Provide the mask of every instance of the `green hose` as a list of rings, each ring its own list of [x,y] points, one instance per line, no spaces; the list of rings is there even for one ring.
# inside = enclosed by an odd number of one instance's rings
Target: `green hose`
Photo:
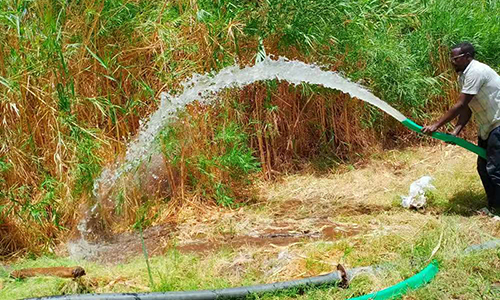
[[[432,133],[432,137],[449,143],[455,144],[464,148],[472,152],[485,159],[486,159],[486,150],[480,147],[465,140],[452,135],[447,134],[439,132]],[[409,119],[405,119],[402,123],[406,127],[418,133],[421,133],[422,126],[419,125]]]
[[[405,294],[409,290],[416,289],[426,284],[432,280],[435,276],[439,270],[437,261],[433,260],[428,266],[417,274],[395,285],[383,290],[371,294],[349,299],[352,300],[376,300],[395,299],[400,297]]]

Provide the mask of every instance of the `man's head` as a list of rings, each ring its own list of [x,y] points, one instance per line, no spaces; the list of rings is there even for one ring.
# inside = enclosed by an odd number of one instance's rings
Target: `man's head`
[[[450,58],[452,64],[456,72],[461,72],[465,70],[468,65],[474,58],[475,54],[475,50],[472,44],[468,42],[463,42],[458,44],[451,49]]]

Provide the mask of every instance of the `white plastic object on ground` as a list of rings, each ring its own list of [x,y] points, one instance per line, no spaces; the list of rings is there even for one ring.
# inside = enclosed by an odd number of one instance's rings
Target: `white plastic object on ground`
[[[415,208],[419,209],[425,206],[427,199],[424,193],[429,190],[435,190],[435,187],[430,182],[434,179],[430,176],[424,176],[419,179],[413,182],[410,186],[409,196],[401,196],[402,200],[402,206],[406,208]]]

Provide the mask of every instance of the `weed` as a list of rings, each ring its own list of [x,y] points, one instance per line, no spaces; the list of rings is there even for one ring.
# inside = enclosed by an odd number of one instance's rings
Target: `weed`
[[[480,216],[446,213],[443,195],[456,195],[463,191],[473,190],[478,202],[483,201],[477,190],[480,182],[474,170],[475,158],[463,149],[427,147],[409,150],[385,153],[352,171],[336,172],[320,176],[294,174],[279,181],[261,183],[261,195],[265,201],[244,208],[241,212],[216,208],[206,211],[200,222],[190,219],[180,224],[175,236],[177,249],[169,249],[162,255],[149,257],[150,271],[155,280],[154,291],[180,291],[224,288],[284,281],[334,271],[339,262],[347,269],[358,267],[377,266],[375,273],[360,274],[353,279],[347,289],[332,287],[310,290],[297,289],[285,292],[254,296],[258,299],[344,299],[378,291],[410,277],[425,267],[436,246],[440,244],[433,256],[439,261],[440,272],[428,285],[411,292],[405,297],[420,299],[443,299],[452,297],[496,299],[495,284],[499,279],[500,258],[498,248],[470,253],[463,252],[466,247],[493,239],[498,233],[499,228],[493,219]],[[287,245],[274,245],[227,247],[199,253],[182,252],[182,245],[193,240],[198,232],[215,232],[205,239],[212,242],[225,235],[264,232],[285,223],[292,232],[305,229],[314,220],[319,221],[312,230],[319,231],[325,225],[357,229],[359,234],[338,236],[333,240],[305,240]],[[143,258],[139,258],[112,266],[83,261],[77,262],[86,269],[89,282],[94,282],[91,292],[148,292],[149,273]],[[339,207],[349,208],[390,204],[395,195],[406,193],[411,182],[423,174],[429,173],[435,178],[435,198],[431,212],[422,213],[403,209],[390,208],[386,211],[367,211],[356,214],[339,213]],[[64,282],[57,278],[49,277],[16,281],[8,279],[8,273],[0,267],[0,281],[5,286],[0,291],[0,298],[19,298],[60,294]],[[39,257],[32,259],[23,259],[11,264],[12,269],[60,265],[68,266],[77,264],[69,259],[50,257]],[[305,210],[307,214],[298,218],[298,209],[287,209],[283,215],[276,214],[276,210],[284,204],[301,199],[299,206],[310,207],[319,202],[325,205],[321,209]],[[409,170],[397,176],[397,180],[386,180],[392,176],[401,162]],[[266,272],[277,263],[281,264],[277,272]],[[138,222],[148,209],[144,208],[141,214],[135,215]],[[288,260],[279,259],[281,253],[287,253]],[[387,156],[393,158],[388,164]]]
[[[0,111],[1,118],[0,203],[2,211],[12,224],[27,222],[34,235],[63,237],[64,231],[56,228],[72,228],[77,222],[74,208],[90,199],[93,182],[103,166],[124,155],[127,142],[138,131],[140,122],[158,107],[157,94],[165,90],[179,91],[179,82],[195,73],[216,71],[237,61],[243,64],[251,63],[267,54],[280,55],[318,63],[360,82],[393,106],[420,122],[432,117],[431,111],[442,112],[455,100],[457,90],[448,60],[448,47],[458,41],[469,40],[477,46],[479,59],[497,68],[500,62],[498,47],[499,2],[466,0],[354,1],[306,0],[233,1],[181,0],[166,2],[118,0],[86,1],[84,5],[66,1],[49,1],[5,0],[0,2]],[[181,131],[189,128],[176,124],[178,133],[172,133],[172,144],[163,150],[168,160],[169,183],[174,194],[168,199],[183,199],[194,196],[230,205],[251,197],[248,190],[256,173],[269,180],[284,172],[306,169],[310,161],[317,161],[322,169],[340,162],[356,163],[357,153],[422,142],[384,115],[345,95],[309,86],[294,87],[276,80],[219,95],[225,108],[196,108],[189,110],[192,137]],[[123,206],[124,215],[132,224],[135,209],[143,203],[127,194],[123,197],[137,204]],[[21,207],[27,202],[35,213],[29,221],[13,207]],[[48,176],[58,182],[53,190],[41,187]],[[481,195],[456,195],[457,203],[470,196],[479,204]],[[46,216],[55,227],[48,229],[38,223]],[[25,199],[43,199],[44,209]],[[209,117],[205,127],[196,127],[203,123],[196,113]],[[165,201],[163,196],[150,200],[159,205]],[[457,205],[451,211],[466,213]],[[225,109],[224,120],[216,116]]]

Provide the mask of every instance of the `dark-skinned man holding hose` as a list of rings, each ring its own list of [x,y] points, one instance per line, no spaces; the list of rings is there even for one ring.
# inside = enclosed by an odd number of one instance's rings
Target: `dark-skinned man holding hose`
[[[486,150],[486,160],[478,156],[477,169],[488,198],[488,208],[498,213],[500,209],[500,76],[489,66],[474,59],[475,51],[473,45],[467,42],[462,42],[451,49],[450,59],[455,70],[459,75],[459,83],[461,87],[461,92],[456,104],[452,107],[434,124],[423,127],[422,133],[431,134],[458,116],[458,121],[452,135],[458,135],[470,119],[473,113],[479,126],[478,139],[478,145]]]

